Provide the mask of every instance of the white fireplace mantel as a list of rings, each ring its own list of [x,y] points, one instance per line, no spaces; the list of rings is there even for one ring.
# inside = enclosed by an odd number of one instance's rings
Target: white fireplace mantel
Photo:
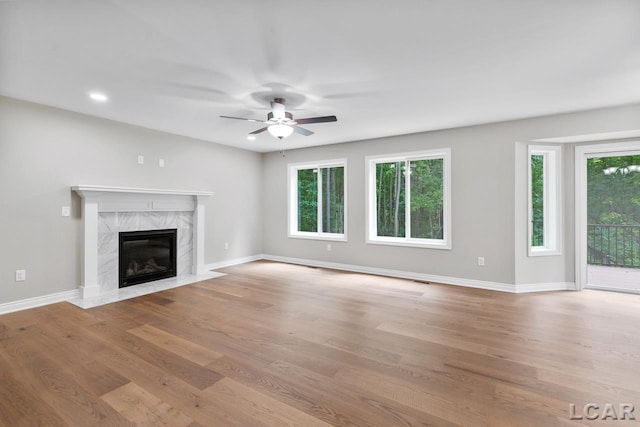
[[[207,196],[213,196],[214,192],[183,190],[161,189],[137,188],[104,186],[86,185],[72,186],[72,190],[82,194],[83,193],[124,193],[145,194],[168,195]]]
[[[82,214],[84,226],[84,240],[81,294],[83,299],[98,297],[102,293],[98,278],[98,226],[100,213],[114,212],[194,212],[192,245],[193,253],[191,270],[193,274],[202,274],[206,272],[204,257],[204,243],[205,209],[203,202],[204,197],[214,196],[214,192],[199,191],[117,187],[86,185],[72,186],[73,191],[79,194],[82,200]]]

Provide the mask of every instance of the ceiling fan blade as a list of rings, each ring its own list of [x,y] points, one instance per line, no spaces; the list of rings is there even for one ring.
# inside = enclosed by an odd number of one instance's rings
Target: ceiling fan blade
[[[224,116],[222,115],[219,117],[223,118],[241,120],[253,122],[261,123],[265,122],[263,120],[246,118],[236,117],[228,116]]]
[[[291,126],[295,132],[305,136],[309,136],[314,134],[315,133],[307,129],[303,128],[299,126],[294,125],[292,126]]]
[[[266,127],[259,129],[255,131],[249,133],[249,135],[253,135],[261,133],[267,130],[268,128],[269,127]]]
[[[317,123],[332,122],[336,122],[337,120],[336,116],[325,116],[321,117],[315,117],[311,118],[295,119],[298,125],[299,124],[310,124]]]

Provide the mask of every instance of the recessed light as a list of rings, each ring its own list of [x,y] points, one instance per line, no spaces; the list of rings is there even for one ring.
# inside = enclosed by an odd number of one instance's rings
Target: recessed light
[[[108,97],[105,95],[101,93],[97,92],[91,92],[89,95],[89,97],[93,100],[101,102],[104,102],[108,100]]]
[[[249,140],[256,140],[256,136],[254,135],[248,135],[247,138]]]

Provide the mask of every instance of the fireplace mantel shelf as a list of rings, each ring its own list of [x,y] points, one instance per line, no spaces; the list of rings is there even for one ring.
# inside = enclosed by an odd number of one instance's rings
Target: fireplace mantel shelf
[[[165,195],[188,196],[213,196],[214,192],[187,190],[159,189],[139,188],[121,187],[86,185],[79,185],[72,187],[72,190],[80,194],[81,195],[87,193],[121,193],[144,194],[158,195],[159,194]]]

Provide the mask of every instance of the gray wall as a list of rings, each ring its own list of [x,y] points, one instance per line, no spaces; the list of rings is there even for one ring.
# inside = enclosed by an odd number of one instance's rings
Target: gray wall
[[[513,174],[514,145],[495,140],[487,133],[482,134],[472,127],[458,130],[435,132],[356,142],[286,152],[284,158],[278,154],[266,154],[264,165],[265,178],[264,183],[265,208],[264,225],[264,252],[268,254],[437,275],[512,283],[514,275],[513,242],[513,215],[497,215],[493,212],[513,212],[514,179],[505,179]],[[412,151],[451,147],[452,173],[452,238],[453,250],[427,249],[365,244],[365,156],[388,153]],[[326,251],[326,242],[287,238],[286,191],[287,163],[328,159],[348,158],[348,243],[332,242],[332,252]],[[477,256],[485,256],[486,267],[477,267]],[[492,159],[488,168],[485,159]]]
[[[289,151],[282,157],[278,152],[264,155],[264,254],[322,261],[500,283],[523,284],[574,282],[573,244],[573,144],[563,146],[565,173],[563,178],[564,200],[564,255],[549,257],[527,257],[527,172],[526,143],[539,138],[589,134],[640,128],[640,105],[621,107],[423,133]],[[453,250],[443,250],[365,244],[365,156],[437,148],[452,147],[452,192]],[[335,158],[348,158],[348,243],[333,242],[331,253],[326,250],[327,242],[287,238],[286,191],[287,163],[322,160]],[[477,256],[484,256],[487,264],[483,267],[477,266]]]
[[[0,303],[76,289],[80,284],[82,221],[80,214],[80,200],[69,188],[78,184],[215,191],[215,195],[206,201],[205,263],[212,263],[259,254],[262,248],[261,192],[262,158],[260,154],[202,141],[187,138],[11,99],[0,97],[0,195],[2,203],[0,220]],[[14,282],[16,269],[27,269],[26,282]],[[72,217],[61,217],[61,207],[72,205]],[[137,155],[145,155],[145,165],[137,165]],[[158,158],[165,158],[166,168],[158,168]],[[229,242],[229,250],[224,249],[224,242]]]
[[[76,289],[80,285],[81,234],[80,199],[69,190],[77,184],[203,190],[217,193],[207,203],[205,262],[213,263],[264,253],[273,255],[511,284],[574,282],[573,233],[573,144],[564,145],[564,253],[555,257],[527,257],[526,142],[538,138],[596,133],[640,128],[640,105],[545,117],[289,151],[284,158],[278,153],[259,154],[6,98],[0,97],[0,240],[0,303]],[[452,251],[365,244],[364,156],[445,147],[452,148],[453,246]],[[332,252],[326,251],[326,242],[287,238],[286,181],[287,163],[338,158],[348,158],[348,242],[332,242]],[[26,282],[14,282],[16,269],[27,269]],[[60,216],[60,209],[71,204],[73,212],[71,219]],[[487,266],[477,267],[477,256],[485,256]],[[137,155],[145,155],[146,164],[137,165]],[[166,159],[166,168],[157,167],[158,158]]]

